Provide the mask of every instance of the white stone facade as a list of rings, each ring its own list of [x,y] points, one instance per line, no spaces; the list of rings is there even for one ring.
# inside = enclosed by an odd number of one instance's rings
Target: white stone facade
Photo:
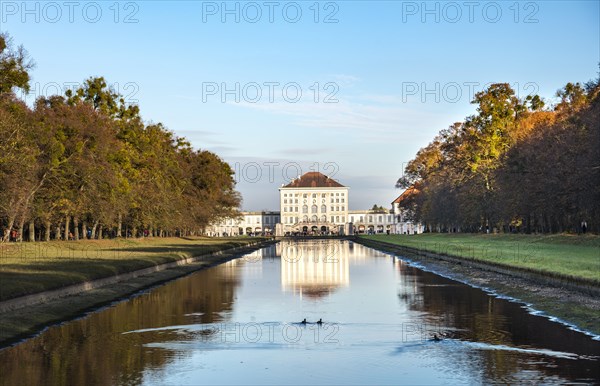
[[[274,235],[276,226],[280,221],[280,213],[276,211],[263,211],[261,212],[241,212],[242,217],[237,219],[226,219],[207,228],[206,233],[209,236],[224,236],[257,235]]]
[[[311,232],[313,225],[317,227],[318,231],[331,232],[337,232],[340,226],[344,226],[348,221],[348,196],[349,190],[347,187],[325,188],[282,188],[280,190],[280,205],[281,221],[284,232],[307,231]]]
[[[340,235],[389,233],[390,234],[410,234],[423,233],[424,227],[420,224],[414,224],[405,218],[405,214],[401,209],[399,203],[405,193],[392,202],[392,210],[349,210],[349,188],[330,178],[318,172],[309,172],[279,189],[280,195],[280,211],[242,212],[242,217],[238,219],[227,219],[207,228],[206,234],[210,236],[269,235],[279,236],[298,235]]]

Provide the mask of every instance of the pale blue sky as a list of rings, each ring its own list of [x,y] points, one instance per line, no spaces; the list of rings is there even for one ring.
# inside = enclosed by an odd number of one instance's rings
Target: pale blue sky
[[[600,57],[600,10],[598,1],[444,2],[370,1],[227,2],[225,7],[233,13],[225,13],[221,2],[184,1],[92,2],[26,2],[0,1],[0,30],[9,32],[16,42],[25,46],[38,65],[33,72],[34,92],[27,98],[64,91],[66,83],[81,82],[89,76],[102,76],[131,102],[138,102],[145,120],[164,123],[169,129],[190,139],[195,147],[214,151],[238,170],[238,189],[243,194],[245,210],[278,209],[278,186],[299,172],[320,169],[351,188],[350,209],[361,209],[377,204],[387,206],[400,192],[393,187],[406,162],[440,130],[474,112],[469,96],[491,82],[510,82],[521,97],[535,91],[551,102],[555,91],[569,81],[587,81],[598,76]],[[233,90],[239,82],[239,92],[222,93],[223,86]],[[303,94],[296,99],[297,88]]]

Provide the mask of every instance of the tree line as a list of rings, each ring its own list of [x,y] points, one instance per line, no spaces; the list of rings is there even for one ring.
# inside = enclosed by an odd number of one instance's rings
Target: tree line
[[[495,230],[504,232],[541,233],[600,231],[600,78],[583,84],[569,83],[556,92],[557,102],[547,108],[543,99],[536,94],[520,100],[508,83],[493,84],[476,94],[472,103],[477,106],[475,113],[443,130],[408,163],[396,186],[410,190],[400,205],[412,219],[423,223],[430,232],[491,232]]]
[[[2,241],[96,238],[147,235],[187,235],[200,233],[206,225],[221,218],[236,216],[241,198],[235,187],[232,168],[216,155],[208,151],[194,149],[185,138],[177,136],[159,123],[144,123],[138,106],[126,104],[123,97],[113,92],[102,77],[89,78],[77,90],[68,90],[65,95],[41,96],[31,108],[17,97],[15,91],[19,89],[28,92],[32,63],[23,47],[15,47],[7,34],[0,34],[0,234]]]

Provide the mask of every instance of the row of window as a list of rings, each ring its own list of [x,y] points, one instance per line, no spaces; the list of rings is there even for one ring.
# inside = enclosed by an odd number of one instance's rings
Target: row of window
[[[274,218],[268,217],[264,217],[264,223],[267,224],[275,224],[279,221],[279,217],[272,217]],[[241,223],[240,221],[236,220],[229,219],[225,221],[224,221],[223,225],[236,225]],[[255,218],[247,218],[247,223],[251,223],[255,221],[258,225],[259,224],[261,223],[261,219],[262,218],[259,217]]]
[[[378,215],[377,218],[377,222],[380,223],[384,222],[386,215]],[[367,215],[367,222],[373,222],[374,218],[374,216],[373,215],[369,215],[368,217]],[[393,215],[387,215],[387,222],[392,222],[393,220]],[[352,216],[350,216],[350,221],[352,222],[356,222],[356,217]],[[364,222],[364,216],[360,216],[358,220],[358,222]]]
[[[283,212],[297,212],[299,211],[299,207],[295,206],[297,207],[283,207]],[[334,211],[345,211],[345,206],[331,206],[329,210],[333,212]],[[318,213],[318,206],[316,205],[312,205],[311,208],[310,213]],[[303,205],[302,208],[302,213],[309,213],[309,209],[307,205]],[[323,204],[320,208],[320,212],[323,213],[327,212],[327,206]]]
[[[335,198],[337,199],[331,198],[330,202],[333,203],[345,203],[345,199],[343,198]],[[294,199],[290,198],[289,200],[289,204],[298,204],[298,199]],[[283,200],[284,204],[288,204],[288,199],[285,199]],[[316,200],[313,200],[313,202],[316,202]],[[322,200],[322,202],[325,202],[325,200]],[[306,200],[305,201],[306,203]]]
[[[299,194],[301,193],[294,193],[296,194],[290,193],[284,193],[284,197],[299,197],[302,195],[303,198],[308,198],[309,194],[307,193]],[[346,193],[338,193],[340,192],[336,193],[335,194],[335,196],[339,196],[344,197]],[[317,193],[312,193],[312,198],[316,198],[320,195]],[[321,193],[321,197],[324,198],[326,197],[327,193]],[[334,195],[334,193],[329,193],[333,196]]]
[[[324,215],[320,216],[314,215],[309,218],[307,215],[302,217],[302,222],[309,222],[309,220],[312,222],[327,222],[327,216]],[[330,223],[336,223],[345,222],[345,216],[330,216]],[[284,217],[284,223],[290,224],[294,224],[299,222],[299,217]]]

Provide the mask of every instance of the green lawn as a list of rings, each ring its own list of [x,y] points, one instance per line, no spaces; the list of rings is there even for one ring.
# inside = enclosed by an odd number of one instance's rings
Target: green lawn
[[[160,238],[66,241],[27,243],[8,243],[0,244],[0,301],[30,294],[58,288],[92,279],[96,279],[144,268],[163,263],[200,255],[263,240],[259,238],[239,237],[241,238]]]
[[[565,234],[555,235],[469,234],[436,234],[428,233],[417,235],[381,235],[361,236],[362,238],[415,248],[428,251],[522,268],[570,277],[586,279],[600,284],[600,236],[592,235],[571,235]]]

